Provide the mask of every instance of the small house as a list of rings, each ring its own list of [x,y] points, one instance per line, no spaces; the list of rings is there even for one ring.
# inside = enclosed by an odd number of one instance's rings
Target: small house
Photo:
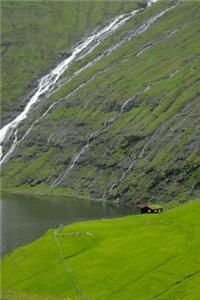
[[[147,204],[139,206],[140,210],[141,215],[142,214],[147,213],[159,213],[163,212],[163,208],[158,205],[148,205]]]

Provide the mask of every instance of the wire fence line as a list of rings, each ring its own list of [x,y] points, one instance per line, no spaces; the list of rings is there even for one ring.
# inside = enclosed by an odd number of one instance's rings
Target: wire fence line
[[[55,242],[58,255],[61,262],[64,267],[65,273],[71,278],[74,289],[77,294],[81,300],[90,300],[85,294],[79,284],[75,274],[73,270],[69,265],[64,257],[61,245],[59,241],[58,237],[66,236],[70,237],[75,236],[93,236],[93,233],[89,232],[78,232],[62,233],[60,232],[62,228],[65,225],[61,224],[53,231],[53,238]],[[74,218],[69,221],[71,223],[80,222],[84,222],[88,221],[90,222],[94,222],[98,220],[110,220],[118,218],[132,215],[133,214],[129,213],[125,215],[114,215],[106,216],[92,217]]]
[[[58,228],[53,231],[53,236],[56,246],[59,258],[64,267],[66,274],[71,278],[74,289],[81,300],[89,300],[89,299],[85,294],[81,288],[75,275],[74,272],[67,262],[67,261],[64,257],[62,249],[60,243],[58,239],[58,236],[61,235],[59,232],[62,227],[61,224]]]
[[[94,234],[90,232],[74,232],[72,233],[61,233],[56,236],[84,236],[82,235],[87,236],[91,236]]]
[[[68,219],[69,223],[83,222],[92,221],[103,220],[101,221],[106,220],[110,220],[124,217],[131,216],[135,215],[137,213],[135,212],[131,213],[129,213],[118,215],[101,216],[95,217],[77,217],[70,219]]]

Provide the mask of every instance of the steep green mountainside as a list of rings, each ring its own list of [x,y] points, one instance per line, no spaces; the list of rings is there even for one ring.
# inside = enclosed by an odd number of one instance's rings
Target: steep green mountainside
[[[48,70],[52,65],[65,58],[71,51],[70,47],[81,39],[87,32],[118,14],[129,11],[138,6],[141,1],[136,2],[132,1],[117,1],[113,2],[107,1],[48,1],[1,1],[2,27],[1,53],[2,61],[2,122],[5,123],[15,115],[21,111],[26,102],[26,97],[32,90],[36,86],[38,78]]]
[[[62,84],[53,95],[35,107],[27,120],[19,127],[18,138],[22,140],[3,169],[2,182],[5,189],[44,193],[76,194],[94,198],[104,198],[116,204],[127,204],[150,201],[170,201],[174,199],[186,200],[198,196],[200,187],[199,168],[200,164],[199,151],[200,114],[199,95],[199,68],[200,48],[199,29],[200,3],[196,1],[187,1],[177,4],[173,1],[161,1],[139,13],[132,18],[116,32],[105,40],[90,54],[71,65],[62,78]],[[79,73],[75,73],[88,64],[92,64]],[[52,103],[57,103],[52,109],[45,113]],[[75,74],[71,81],[66,82],[71,74]],[[41,115],[42,117],[32,125]]]
[[[199,300],[200,286],[200,242],[199,238],[200,230],[200,200],[192,202],[158,215],[140,215],[110,220],[93,221],[73,224],[57,230],[49,230],[43,237],[28,245],[19,248],[3,259],[2,264],[3,282],[2,280],[3,299],[8,300],[41,300],[58,300],[82,299],[93,300],[149,300],[153,299],[162,300]]]

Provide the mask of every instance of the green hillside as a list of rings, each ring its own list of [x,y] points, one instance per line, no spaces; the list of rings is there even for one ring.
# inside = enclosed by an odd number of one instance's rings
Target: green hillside
[[[4,167],[2,175],[2,183],[5,190],[24,191],[33,193],[76,194],[92,198],[104,198],[115,204],[128,204],[150,201],[155,202],[163,201],[168,202],[174,199],[186,200],[200,196],[199,165],[200,167],[199,150],[200,111],[199,100],[199,51],[200,47],[199,30],[200,2],[196,1],[185,1],[176,5],[175,1],[161,1],[139,13],[103,42],[90,54],[72,64],[62,77],[64,84],[49,98],[44,100],[34,108],[28,118],[19,128],[18,139],[22,138],[20,144]],[[87,68],[66,83],[67,78],[100,56],[102,56],[92,66]],[[32,127],[28,135],[24,135],[34,121],[44,113],[53,102],[57,104]],[[136,2],[123,2],[124,11],[129,8]],[[118,13],[121,2],[113,2],[116,6],[112,13]],[[98,24],[103,19],[95,18],[91,26]],[[73,161],[81,150],[81,154],[71,169]],[[123,44],[109,53],[110,49],[119,43]],[[83,26],[77,36],[80,37],[86,29]],[[170,9],[154,21],[151,20],[166,10]],[[145,30],[141,30],[148,22],[152,22]],[[95,2],[98,8],[102,2]],[[64,4],[59,4],[60,10]],[[61,47],[65,44],[62,39]]]
[[[76,43],[93,28],[100,25],[104,22],[108,22],[113,16],[129,11],[138,6],[139,2],[121,1],[111,2],[107,1],[25,1],[1,1],[1,25],[2,33],[1,46],[2,68],[2,122],[5,123],[15,115],[21,111],[26,102],[26,98],[36,85],[39,78],[43,75],[56,63],[64,59],[71,51],[71,47]]]
[[[40,239],[28,245],[19,248],[3,259],[2,264],[3,286],[3,296],[5,300],[14,299],[53,300],[57,299],[64,300],[70,299],[105,300],[148,300],[152,299],[165,300],[198,300],[200,291],[200,242],[199,238],[200,232],[200,200],[192,202],[158,215],[138,215],[115,219],[85,222],[73,224],[60,229],[50,230]]]

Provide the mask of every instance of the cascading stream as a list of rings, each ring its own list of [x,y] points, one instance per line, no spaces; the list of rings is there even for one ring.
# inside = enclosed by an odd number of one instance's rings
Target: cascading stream
[[[68,83],[72,79],[78,75],[83,71],[93,65],[106,55],[108,55],[127,41],[141,33],[145,31],[156,21],[163,15],[167,12],[177,6],[175,5],[166,9],[157,15],[152,17],[144,24],[134,31],[129,37],[124,39],[111,48],[107,49],[98,57],[74,73],[67,81]],[[37,123],[46,116],[49,111],[58,103],[54,102],[35,122],[34,121],[22,138],[18,142],[17,135],[17,130],[14,131],[15,138],[13,143],[10,148],[1,161],[2,164],[7,161],[12,153],[18,145],[28,134]],[[41,94],[42,86],[44,89],[42,93],[47,90],[48,92],[48,96],[51,95],[51,91],[54,90],[51,82],[52,78],[55,82],[59,79],[51,74],[42,78],[40,83],[39,88],[35,95],[30,99],[34,100],[37,96]],[[69,167],[69,171],[73,168],[75,164],[88,147],[87,144],[75,157]],[[114,20],[110,25],[101,30],[96,36],[97,37],[106,32],[106,29],[112,28],[111,24],[114,24],[112,32],[119,27],[119,24],[115,24]],[[132,12],[132,15],[130,13],[124,20],[123,18],[124,14],[120,17],[115,19],[116,20],[122,19],[124,24],[127,20],[139,10]],[[61,75],[66,69],[65,67],[63,70],[63,62],[53,71],[58,74],[58,70],[62,71]],[[96,44],[85,53],[82,57],[90,53],[100,42],[99,39]],[[29,102],[25,108],[24,112],[27,112],[31,108],[31,104]],[[121,114],[123,111],[123,109],[130,100],[128,99],[121,108]],[[108,123],[112,123],[118,115],[108,120]],[[8,139],[8,135],[10,136],[12,133],[10,130],[5,138]],[[53,183],[53,187],[57,185],[57,180]],[[79,50],[84,48],[79,46]],[[11,130],[15,130],[11,125]],[[48,79],[50,79],[50,85],[48,80]],[[89,43],[90,41],[93,39],[89,39]],[[0,149],[2,152],[2,146]],[[82,86],[80,84],[80,89]],[[122,23],[120,20],[120,24]]]
[[[52,182],[51,187],[55,187],[59,185],[61,183],[74,167],[76,163],[82,155],[86,152],[93,140],[97,139],[103,132],[103,130],[108,128],[109,126],[113,124],[114,121],[121,117],[121,116],[126,110],[126,108],[129,103],[132,99],[132,97],[128,99],[121,105],[121,107],[119,113],[116,114],[106,121],[104,123],[100,128],[101,129],[96,130],[88,136],[87,140],[86,145],[82,147],[80,151],[73,157],[67,169],[62,173],[61,173],[59,177],[55,179],[53,183]]]
[[[67,169],[57,178],[54,181],[51,185],[51,187],[55,187],[59,185],[74,167],[76,163],[79,159],[81,155],[82,155],[86,152],[90,145],[92,141],[99,137],[103,132],[104,129],[108,128],[108,126],[112,125],[114,121],[118,119],[126,110],[127,105],[132,101],[132,97],[128,99],[121,105],[121,107],[119,113],[118,113],[105,122],[99,130],[96,130],[88,136],[86,145],[82,147],[80,151],[73,157]],[[132,162],[128,169],[128,171],[126,170],[121,177],[119,181],[122,181],[126,174],[124,173],[128,173],[132,168],[133,165]],[[114,182],[111,188],[112,189],[117,185]],[[142,149],[141,153],[143,153],[145,149]]]
[[[84,66],[78,70],[69,78],[68,78],[61,84],[65,84],[67,83],[73,79],[85,70],[91,67],[99,61],[104,57],[110,55],[113,51],[118,49],[120,47],[125,43],[140,34],[144,32],[154,23],[161,17],[166,13],[175,7],[176,5],[166,9],[160,13],[155,16],[151,17],[146,23],[142,25],[131,33],[130,34],[129,36],[124,38],[119,42],[113,46],[107,49],[101,54],[96,58],[88,63]],[[136,56],[140,56],[143,52],[152,47],[150,46],[147,47],[139,52]],[[88,55],[91,51],[88,53],[87,53]]]
[[[127,37],[114,46],[106,50],[98,57],[91,62],[74,73],[71,78],[67,80],[67,82],[72,79],[83,71],[91,66],[101,59],[104,56],[109,54],[113,51],[119,47],[124,43],[132,38],[145,31],[156,21],[163,15],[167,12],[177,6],[175,5],[168,8],[166,9],[160,13],[155,16],[151,17],[146,23],[142,25],[137,29],[127,38]],[[9,150],[3,158],[1,162],[5,162],[7,161],[14,150],[25,137],[27,136],[34,126],[36,124],[45,117],[48,113],[59,101],[54,103],[34,122],[32,124],[22,138],[18,141],[17,138],[17,131],[14,132],[15,136],[14,142],[13,143]],[[82,154],[86,153],[85,152],[89,147],[91,140],[92,139],[88,139],[88,143],[80,150],[80,152],[75,155],[66,171],[62,174],[53,182],[52,186],[54,187],[58,185],[69,172],[69,171],[73,169],[76,163]],[[115,116],[111,118],[104,124],[102,128],[101,128],[95,132],[95,139],[98,135],[97,132],[99,133],[101,129],[105,128],[105,126],[112,124],[114,120],[122,114],[124,109],[131,99],[127,99],[124,103],[121,108],[121,109],[120,113]],[[81,85],[70,94],[69,93],[67,97],[73,94],[83,86],[85,85],[83,84]],[[47,83],[47,80],[44,79],[43,84],[44,82],[44,87]],[[93,136],[93,133],[90,135]]]
[[[12,121],[3,127],[0,131],[0,164],[5,163],[8,159],[16,147],[19,143],[17,139],[17,133],[16,129],[21,122],[28,117],[28,114],[33,106],[37,103],[41,101],[42,96],[46,95],[49,96],[51,95],[52,91],[54,92],[57,82],[60,77],[67,69],[72,62],[76,60],[84,57],[90,53],[107,37],[115,31],[136,14],[144,9],[140,9],[134,10],[127,14],[123,14],[117,17],[108,25],[102,28],[99,32],[95,33],[90,36],[84,41],[79,44],[74,50],[70,57],[69,57],[62,62],[54,69],[50,73],[46,75],[39,81],[38,88],[36,92],[31,98],[25,107],[25,109]],[[13,132],[15,136],[14,141],[11,146],[8,150],[3,157],[3,144],[5,144],[13,134]],[[75,76],[76,76],[89,67],[101,59],[105,54],[105,52],[92,62],[92,64],[88,64],[76,72]],[[120,43],[115,46],[110,48],[106,53],[106,56],[123,44]],[[159,0],[147,0],[147,8]],[[75,77],[73,75],[71,79]],[[125,39],[123,42],[127,41]]]
[[[19,141],[17,137],[18,130],[18,126],[23,120],[27,118],[30,111],[35,104],[41,101],[42,96],[46,95],[48,97],[55,91],[57,82],[61,76],[67,69],[73,61],[83,58],[94,50],[104,39],[110,35],[126,22],[138,12],[144,9],[137,9],[128,14],[124,14],[115,18],[110,24],[106,26],[98,32],[90,36],[76,47],[70,57],[69,57],[62,62],[53,70],[48,74],[40,79],[37,90],[25,107],[22,113],[21,113],[11,122],[3,127],[0,131],[0,156],[2,152],[2,145],[8,141],[11,135],[14,136],[12,145],[8,151],[4,155],[0,163],[6,162],[12,153],[31,131],[35,124],[42,120],[60,101],[58,101],[50,105],[46,111],[34,121]],[[69,78],[63,82],[65,84],[96,63],[106,56],[110,54],[115,50],[136,36],[146,31],[153,24],[166,13],[174,8],[178,5],[179,1],[178,3],[162,11],[148,20],[115,45],[107,49],[92,61],[88,63],[77,71]],[[100,136],[105,128],[106,128],[110,125],[125,112],[127,106],[132,99],[131,97],[123,103],[119,112],[103,124],[99,129],[92,133],[90,135],[87,139],[86,143],[72,159],[67,169],[52,183],[51,187],[57,187],[74,167],[79,159],[89,148],[92,141]],[[137,157],[133,156],[130,165],[123,173],[117,182],[113,183],[109,191],[111,191],[123,180],[136,164],[139,159],[143,157],[146,148],[150,141],[147,141]],[[88,82],[86,82],[67,95],[67,98],[81,89]],[[139,56],[151,46],[147,46],[136,55]],[[148,7],[158,0],[151,0],[147,2],[147,7]],[[178,71],[176,71],[170,76],[173,76]],[[89,82],[94,77],[94,76],[87,81]]]
[[[112,124],[117,118],[121,116],[126,108],[126,107],[132,99],[133,98],[128,98],[122,105],[119,113],[112,117],[107,121],[106,121],[100,129],[95,131],[95,136],[93,132],[90,136],[95,137],[92,139],[88,139],[88,141],[86,145],[75,155],[66,171],[62,174],[52,183],[51,187],[55,187],[58,186],[74,167],[76,163],[79,159],[81,155],[82,155],[86,152],[90,145],[91,141],[95,138],[96,138],[101,134],[101,130],[105,129],[108,125]],[[99,60],[106,55],[110,54],[114,50],[121,46],[123,44],[127,41],[128,41],[132,38],[142,33],[147,30],[150,26],[166,13],[171,10],[175,8],[178,4],[175,5],[170,7],[161,12],[155,16],[151,17],[146,23],[142,25],[132,33],[129,37],[124,39],[114,46],[106,50],[101,55],[91,62],[76,72],[74,75],[79,74],[85,69],[90,66],[91,66]],[[118,182],[121,182],[132,169],[138,159],[140,159],[143,155],[147,145],[145,144],[144,148],[142,148],[141,152],[137,158],[134,156],[131,163],[127,170],[125,170],[125,171],[119,179]],[[110,191],[114,190],[112,189],[117,186],[117,182],[114,182],[111,187]],[[147,86],[144,90],[143,92],[147,91],[150,87],[151,86]],[[141,54],[141,50],[140,52],[137,54]],[[106,195],[106,192],[103,194]]]
[[[0,136],[1,154],[3,153],[2,148],[3,144],[7,138],[7,135],[11,135],[18,126],[23,120],[27,118],[28,114],[33,106],[40,101],[41,96],[48,92],[53,87],[60,77],[66,70],[73,61],[76,60],[79,55],[84,51],[83,57],[90,53],[107,37],[115,31],[132,17],[142,9],[137,9],[128,14],[123,14],[117,17],[108,25],[104,27],[98,32],[90,36],[82,42],[77,46],[69,57],[62,62],[54,69],[48,74],[41,78],[39,82],[37,91],[31,98],[27,104],[22,112],[12,121],[3,127],[0,131]]]
[[[40,117],[35,120],[30,126],[23,136],[22,136],[19,141],[17,137],[17,130],[18,132],[17,128],[14,133],[15,137],[12,145],[5,155],[3,157],[1,161],[1,164],[6,163],[9,159],[11,155],[13,152],[17,147],[26,137],[31,131],[35,125],[39,123],[56,105],[60,103],[63,99],[60,100],[51,104]],[[93,76],[88,80],[80,85],[75,89],[71,92],[64,98],[65,100],[77,93],[80,90],[86,85],[97,77],[98,75],[103,73],[104,72],[99,72]]]

